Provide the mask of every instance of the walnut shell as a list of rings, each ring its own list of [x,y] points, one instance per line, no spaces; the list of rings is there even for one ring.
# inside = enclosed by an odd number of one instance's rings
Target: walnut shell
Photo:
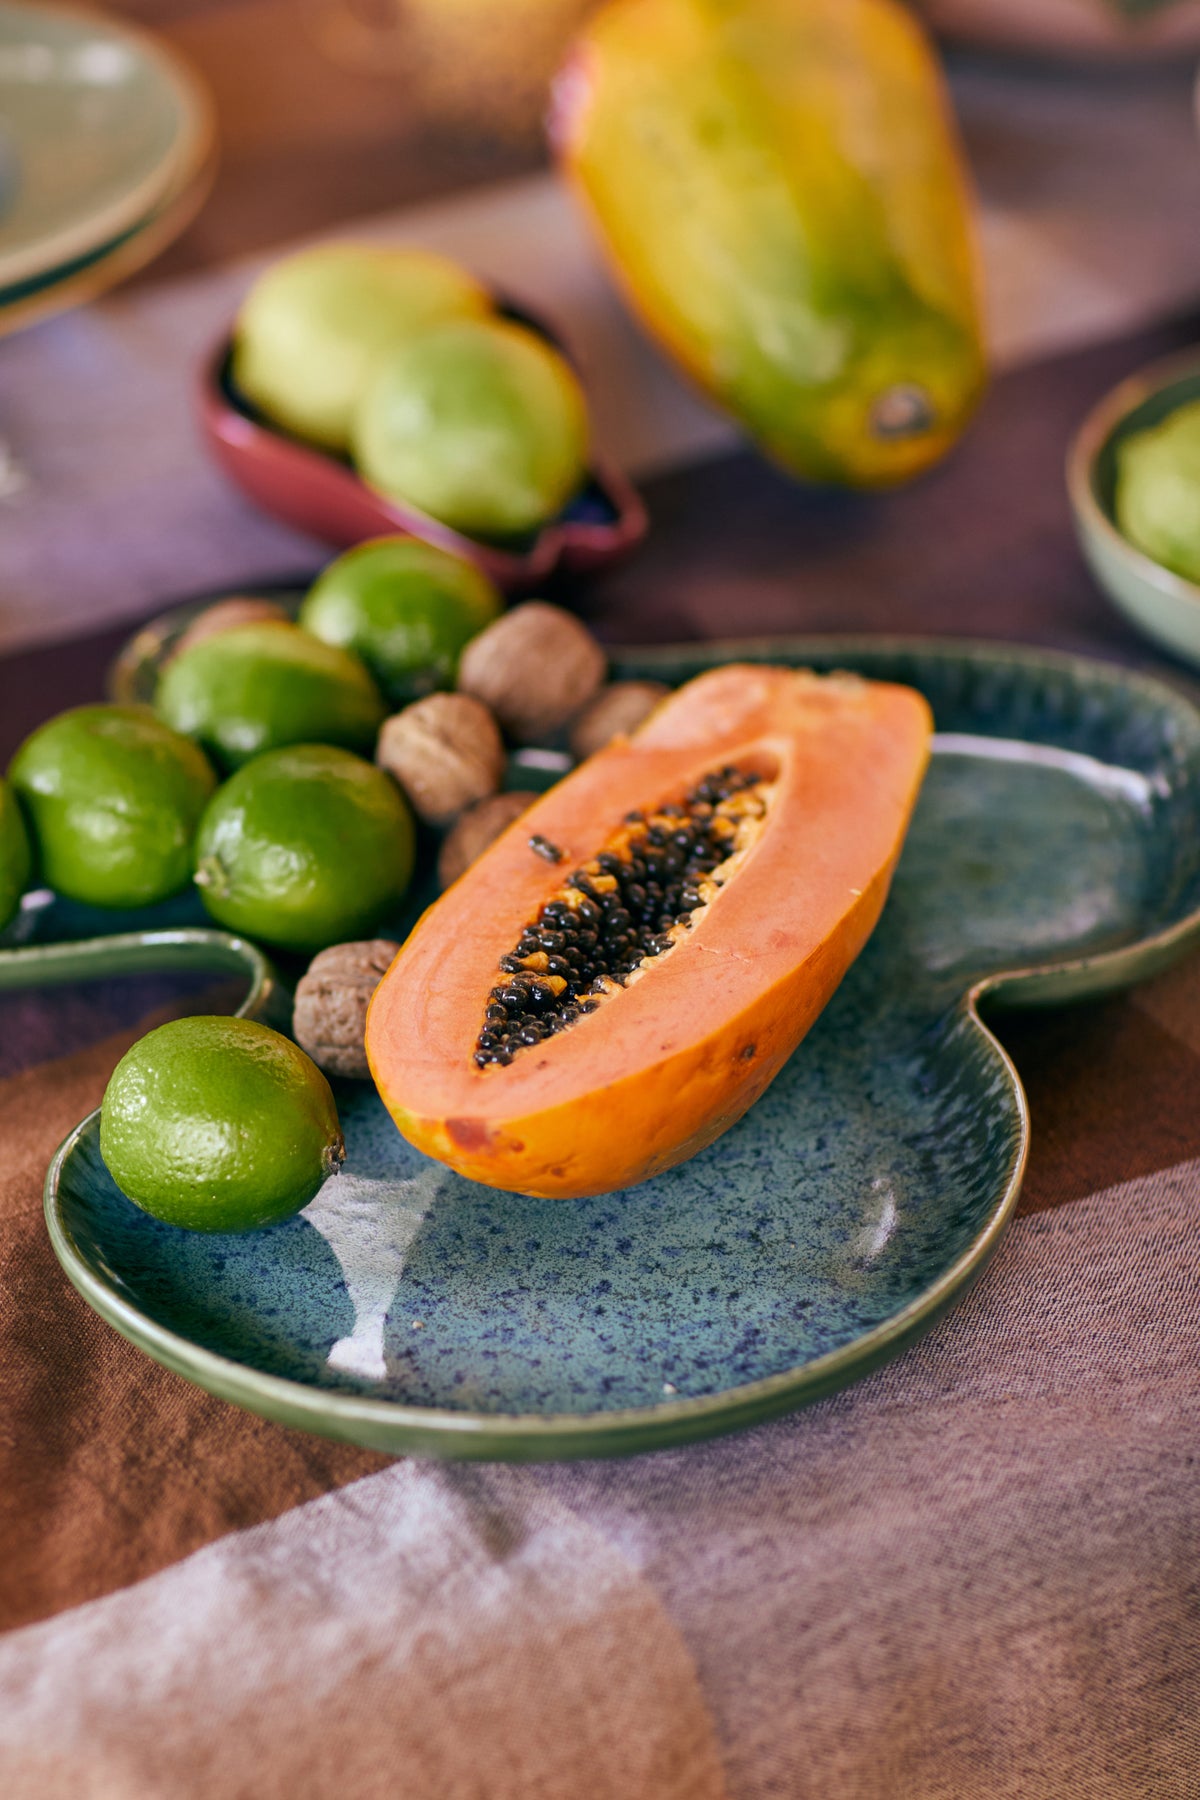
[[[579,761],[584,760],[603,748],[617,736],[630,734],[637,729],[670,691],[667,685],[656,681],[624,681],[606,686],[584,707],[571,724],[569,735],[570,750]]]
[[[504,748],[495,720],[482,702],[466,694],[435,693],[415,703],[385,721],[377,744],[376,761],[398,781],[421,818],[432,825],[446,825],[467,807],[497,792],[504,771]]]
[[[317,954],[296,989],[292,1029],[297,1042],[325,1073],[358,1078],[370,1077],[364,1043],[367,1006],[381,978],[400,947],[389,940],[377,939],[333,945]]]
[[[507,827],[539,797],[533,792],[505,792],[482,800],[465,812],[443,842],[438,860],[438,879],[443,890],[453,884]]]
[[[458,682],[460,692],[471,694],[489,706],[505,732],[517,742],[533,742],[554,735],[593,695],[604,679],[606,665],[603,651],[587,629],[569,612],[541,601],[529,601],[510,610],[468,643],[460,660]]]
[[[264,598],[251,596],[238,596],[219,601],[207,607],[195,617],[172,649],[172,658],[198,643],[232,628],[246,624],[273,621],[288,621],[289,616],[284,608],[276,602]]]

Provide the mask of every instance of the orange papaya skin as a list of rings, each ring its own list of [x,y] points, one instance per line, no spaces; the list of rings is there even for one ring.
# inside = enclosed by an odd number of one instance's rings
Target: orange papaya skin
[[[870,487],[901,483],[935,463],[956,442],[985,385],[977,254],[961,155],[935,56],[919,25],[893,0],[611,0],[590,19],[557,83],[550,130],[561,160],[635,313],[693,383],[743,425],[770,457],[801,478]]]
[[[733,664],[700,677],[667,699],[631,739],[620,739],[587,761],[525,813],[422,918],[377,989],[367,1020],[366,1049],[377,1088],[402,1134],[419,1149],[476,1182],[541,1197],[576,1197],[632,1186],[690,1157],[730,1127],[765,1090],[826,1004],[879,917],[927,760],[931,721],[926,701],[910,689],[848,677]],[[764,772],[774,785],[762,832],[693,928],[639,977],[558,1036],[519,1052],[508,1067],[477,1068],[472,1058],[488,991],[499,980],[498,963],[573,868],[590,858],[631,810],[670,803],[726,763]],[[535,833],[564,851],[562,864],[549,863],[529,846]]]

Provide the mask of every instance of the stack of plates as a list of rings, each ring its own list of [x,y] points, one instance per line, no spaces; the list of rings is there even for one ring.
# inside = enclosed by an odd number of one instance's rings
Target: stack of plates
[[[160,43],[103,17],[64,9],[0,0],[0,335],[95,295],[149,261],[190,221],[208,189],[213,167],[213,127],[209,99],[190,72]]]

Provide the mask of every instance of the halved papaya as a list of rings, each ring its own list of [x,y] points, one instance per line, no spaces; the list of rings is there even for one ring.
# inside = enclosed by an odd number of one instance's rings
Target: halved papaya
[[[848,676],[733,664],[701,676],[666,699],[631,739],[619,739],[585,763],[521,816],[423,917],[385,975],[369,1011],[365,1043],[376,1084],[401,1133],[419,1149],[480,1183],[541,1197],[576,1197],[634,1185],[691,1156],[731,1126],[764,1091],[826,1004],[878,919],[927,760],[932,720],[925,699],[909,689]]]

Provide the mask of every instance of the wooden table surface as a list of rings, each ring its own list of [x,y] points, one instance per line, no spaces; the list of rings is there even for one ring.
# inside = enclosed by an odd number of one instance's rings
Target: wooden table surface
[[[545,162],[541,118],[549,77],[573,25],[588,9],[590,0],[113,0],[110,10],[167,38],[205,80],[216,102],[221,161],[213,193],[198,220],[141,280],[195,271],[347,220],[529,171]]]
[[[1200,1195],[1200,965],[1194,962],[1129,995],[1003,1023],[1035,1120],[1023,1212],[985,1283],[922,1347],[845,1395],[747,1436],[624,1464],[517,1470],[422,1468],[291,1431],[232,1409],[151,1362],[90,1313],[57,1269],[41,1217],[42,1174],[58,1140],[101,1096],[109,1071],[164,996],[141,981],[5,996],[0,1018],[0,1736],[4,1800],[100,1793],[210,1800],[246,1793],[622,1800],[856,1800],[861,1794],[988,1794],[992,1800],[1189,1800],[1200,1760],[1196,1313],[1200,1282],[1194,1223]],[[1151,656],[1095,592],[1074,548],[1060,474],[1067,437],[1087,404],[1132,365],[1196,336],[1196,316],[1181,325],[1020,368],[1000,378],[962,450],[919,487],[879,502],[803,493],[744,452],[648,484],[656,532],[639,559],[577,597],[605,636],[646,638],[829,628],[1006,636],[1133,661]],[[189,232],[141,281],[205,270],[314,230],[527,169],[541,158],[533,93],[476,79],[515,45],[520,79],[533,82],[536,42],[513,24],[519,0],[124,0],[119,10],[167,33],[208,80],[217,100],[224,163],[211,201]],[[0,660],[0,739],[100,690],[105,666],[126,630],[135,556],[158,555],[163,599],[205,580],[204,547],[227,537],[242,558],[260,525],[234,496],[194,485],[203,458],[183,426],[165,436],[160,485],[94,486],[98,442],[121,473],[146,390],[81,426],[80,371],[186,351],[179,296],[163,291],[51,323],[7,362],[36,374],[15,412],[35,474],[4,547],[26,532],[31,583],[58,554],[64,586],[107,558],[93,636],[30,645]],[[1001,157],[1025,117],[1006,93],[992,98],[975,143],[1011,230],[1013,190],[1066,160]],[[322,44],[396,5],[416,35],[388,66],[348,68]],[[417,28],[435,9],[477,42],[477,59],[436,58]],[[1079,208],[1072,188],[1045,193],[1038,238],[1054,247]],[[179,556],[174,519],[194,526],[198,557]],[[1109,136],[1135,132],[1116,106],[1102,108]]]

